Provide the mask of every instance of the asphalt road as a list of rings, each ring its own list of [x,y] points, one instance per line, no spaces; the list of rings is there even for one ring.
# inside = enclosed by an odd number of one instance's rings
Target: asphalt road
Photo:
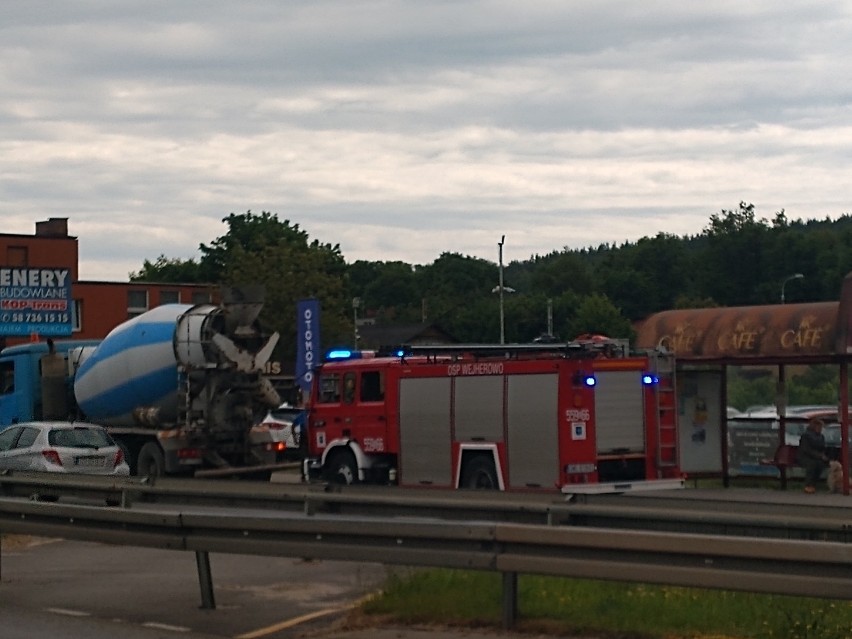
[[[141,638],[178,635],[192,638],[221,637],[251,639],[291,637],[333,623],[356,601],[380,587],[388,574],[384,565],[220,554],[210,554],[216,609],[201,609],[201,595],[194,553],[114,546],[63,540],[6,537],[3,542],[0,569],[0,615],[3,639],[41,637],[77,637],[71,632],[75,624],[90,623],[105,629],[102,635],[84,634],[92,639],[111,639],[118,634]],[[69,630],[61,635],[50,630],[54,625]]]
[[[5,639],[114,639],[117,635],[125,639],[271,639],[477,639],[524,638],[523,634],[448,628],[376,627],[352,628],[343,623],[350,609],[361,599],[378,590],[391,572],[405,569],[374,564],[237,555],[210,554],[210,563],[216,608],[203,610],[195,556],[192,552],[149,549],[54,539],[6,536],[0,549],[0,638]],[[273,482],[299,482],[297,472],[290,471],[273,475]]]
[[[210,556],[216,603],[215,611],[202,609],[194,553],[111,546],[87,542],[6,536],[0,554],[0,636],[4,639],[113,639],[119,635],[124,639],[473,639],[523,638],[521,634],[446,628],[372,627],[352,628],[343,623],[351,606],[384,584],[388,569],[380,565],[215,554]]]

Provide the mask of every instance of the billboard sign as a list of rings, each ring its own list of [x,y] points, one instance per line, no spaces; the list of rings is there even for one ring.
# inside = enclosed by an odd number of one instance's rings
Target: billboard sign
[[[318,364],[321,356],[320,343],[320,302],[315,299],[308,299],[297,302],[297,349],[295,370],[296,384],[300,387],[303,397],[308,397],[313,379],[313,370]]]
[[[72,326],[71,274],[69,268],[54,268],[0,267],[0,336],[30,336],[36,334],[43,336],[71,336]]]

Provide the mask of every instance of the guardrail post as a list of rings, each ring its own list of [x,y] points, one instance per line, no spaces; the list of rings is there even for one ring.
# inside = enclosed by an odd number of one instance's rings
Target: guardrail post
[[[503,587],[502,592],[503,629],[508,630],[514,628],[517,619],[518,613],[517,591],[518,575],[516,572],[504,572],[502,575]]]
[[[215,604],[209,558],[209,553],[206,551],[196,551],[196,560],[198,571],[198,575],[201,592],[202,609],[215,609]]]

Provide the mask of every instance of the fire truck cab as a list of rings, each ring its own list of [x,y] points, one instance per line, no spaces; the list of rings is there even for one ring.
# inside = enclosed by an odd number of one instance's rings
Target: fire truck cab
[[[555,344],[400,347],[384,353],[335,352],[316,370],[306,424],[304,476],[346,484],[360,482],[454,488],[485,488],[505,490],[571,490],[583,486],[680,478],[677,455],[674,365],[670,357],[655,353],[629,354],[625,342],[611,340]]]

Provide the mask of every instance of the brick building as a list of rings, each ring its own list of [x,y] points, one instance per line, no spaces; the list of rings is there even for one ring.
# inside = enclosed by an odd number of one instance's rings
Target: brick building
[[[167,303],[186,303],[193,304],[215,301],[216,291],[212,285],[158,283],[83,281],[78,280],[78,239],[68,234],[68,218],[51,218],[45,221],[36,222],[34,235],[0,233],[0,268],[49,268],[68,269],[71,277],[71,307],[72,339],[100,339],[120,323],[156,306]],[[28,341],[28,337],[0,335],[0,347]]]

